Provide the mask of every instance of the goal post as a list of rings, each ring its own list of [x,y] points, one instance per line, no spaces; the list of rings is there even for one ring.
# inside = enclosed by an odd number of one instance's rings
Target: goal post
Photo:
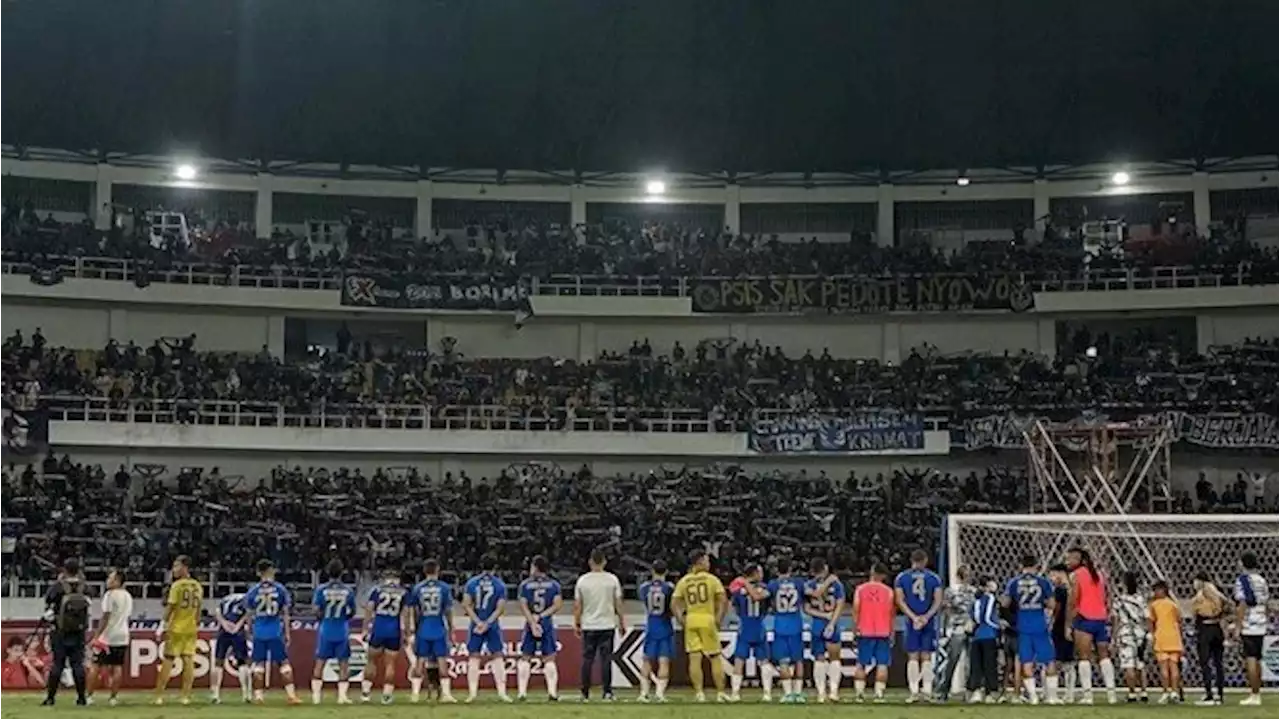
[[[1184,603],[1184,617],[1192,616],[1185,604],[1192,596],[1195,575],[1204,571],[1229,595],[1239,572],[1241,555],[1251,552],[1257,556],[1261,570],[1272,588],[1280,583],[1280,517],[1263,514],[1204,515],[1101,514],[952,514],[946,518],[942,552],[945,575],[954,583],[960,566],[968,568],[971,578],[987,575],[1003,581],[1018,573],[1023,556],[1032,555],[1045,567],[1061,561],[1066,550],[1074,546],[1086,548],[1114,588],[1122,572],[1135,571],[1145,589],[1159,578],[1169,583],[1173,596]],[[1190,686],[1200,681],[1194,642],[1188,642],[1184,674]],[[1238,661],[1238,657],[1229,661],[1228,676],[1238,677]]]
[[[945,544],[946,573],[953,582],[957,568],[965,564],[973,576],[984,574],[1006,578],[1017,573],[1023,555],[1032,554],[1045,566],[1059,561],[1067,549],[1077,544],[1089,550],[1101,570],[1114,577],[1125,571],[1136,571],[1145,584],[1164,578],[1177,596],[1190,596],[1195,575],[1204,570],[1222,587],[1230,587],[1238,573],[1240,556],[1249,551],[1256,555],[1269,582],[1275,587],[1280,559],[1280,521],[1273,515],[1221,515],[983,514],[954,514],[947,516]]]

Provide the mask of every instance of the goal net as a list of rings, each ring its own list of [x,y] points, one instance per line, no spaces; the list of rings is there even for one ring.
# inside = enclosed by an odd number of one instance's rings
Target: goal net
[[[1254,552],[1271,587],[1277,586],[1280,563],[1280,525],[1274,515],[1080,515],[1052,514],[1030,515],[949,515],[945,541],[945,571],[953,583],[960,566],[968,567],[971,577],[989,575],[1004,580],[1018,573],[1023,556],[1035,555],[1044,567],[1061,561],[1066,550],[1077,545],[1087,549],[1114,588],[1122,572],[1136,571],[1145,590],[1158,578],[1168,582],[1175,598],[1183,602],[1184,616],[1191,618],[1189,604],[1196,574],[1206,572],[1230,597],[1243,553]],[[1184,678],[1189,686],[1201,682],[1194,641],[1188,639]],[[1239,686],[1242,677],[1238,652],[1228,651],[1227,677]],[[1187,638],[1193,630],[1187,625]]]

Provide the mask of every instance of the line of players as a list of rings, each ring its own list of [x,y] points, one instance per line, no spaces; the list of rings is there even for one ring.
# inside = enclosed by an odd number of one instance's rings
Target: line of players
[[[691,558],[691,570],[673,586],[666,579],[666,565],[655,562],[652,580],[641,585],[638,594],[647,614],[639,701],[650,701],[651,674],[657,677],[655,699],[663,702],[673,656],[674,618],[683,628],[691,681],[697,701],[705,701],[702,659],[707,658],[719,702],[740,702],[746,662],[753,658],[761,665],[762,701],[772,701],[774,681],[781,681],[783,703],[804,703],[804,617],[810,619],[810,649],[813,659],[813,680],[819,702],[838,701],[842,670],[839,623],[845,612],[847,594],[843,584],[821,558],[810,562],[810,578],[794,576],[790,560],[778,560],[775,577],[765,583],[761,565],[750,566],[730,586],[728,593],[710,570],[708,553],[698,550]],[[927,565],[927,555],[919,549],[912,554],[911,568],[899,574],[890,588],[886,566],[874,565],[870,579],[854,590],[851,606],[859,662],[855,669],[855,700],[865,701],[868,680],[873,681],[874,701],[884,701],[896,613],[901,612],[907,621],[903,639],[908,656],[909,703],[931,694],[932,674],[928,665],[937,642],[934,620],[942,604],[942,581]],[[731,601],[739,621],[729,693],[725,692],[719,631]],[[767,641],[765,617],[772,616],[772,641]]]
[[[389,570],[371,590],[364,605],[364,640],[368,648],[368,663],[362,685],[362,701],[371,701],[375,681],[382,678],[381,703],[393,703],[398,656],[402,650],[411,654],[410,678],[412,703],[420,701],[422,690],[444,703],[455,703],[446,664],[453,630],[453,588],[440,578],[440,563],[428,559],[421,568],[423,579],[409,588],[402,583],[399,570]],[[273,667],[278,670],[289,704],[300,704],[287,651],[290,640],[290,610],[294,601],[288,589],[274,579],[274,567],[265,559],[258,564],[260,580],[243,595],[231,595],[220,602],[216,616],[219,629],[215,644],[211,686],[212,701],[219,704],[223,663],[229,655],[252,670],[240,675],[244,701],[262,702],[266,680]],[[470,578],[463,587],[461,609],[470,622],[467,643],[468,703],[478,697],[482,663],[488,663],[501,701],[510,701],[500,621],[504,614],[507,587],[497,573],[497,558],[485,557],[487,570]],[[540,656],[549,699],[558,700],[557,643],[553,618],[563,604],[561,584],[549,575],[549,562],[539,555],[532,560],[528,578],[518,586],[519,605],[525,621],[517,667],[517,699],[526,699],[535,656]],[[313,703],[321,703],[324,665],[330,660],[338,662],[337,703],[349,704],[350,623],[358,613],[357,589],[341,580],[345,568],[335,559],[326,568],[327,581],[316,588],[312,600],[320,615],[311,688]],[[252,650],[248,647],[246,629],[252,632]]]
[[[778,562],[777,576],[765,583],[761,566],[750,567],[726,590],[710,569],[710,557],[701,550],[691,557],[691,571],[672,586],[662,561],[654,563],[652,579],[637,592],[646,612],[641,701],[665,699],[675,634],[673,619],[684,628],[684,642],[696,697],[703,699],[702,658],[708,658],[719,701],[738,701],[747,659],[760,662],[764,700],[771,700],[774,680],[781,680],[784,703],[803,702],[803,617],[810,617],[814,683],[820,701],[838,700],[841,678],[839,622],[846,610],[846,589],[820,558],[810,564],[810,578],[793,577],[789,561]],[[1110,701],[1115,701],[1116,675],[1110,655],[1109,611],[1106,582],[1085,550],[1073,547],[1066,556],[1067,578],[1053,582],[1039,573],[1034,557],[1025,557],[1022,572],[1000,591],[981,587],[970,611],[970,691],[993,690],[995,644],[1001,625],[994,620],[996,603],[1013,612],[1017,629],[1017,655],[1027,699],[1037,702],[1036,671],[1043,677],[1046,701],[1059,703],[1058,668],[1071,669],[1077,661],[1082,702],[1092,702],[1092,662],[1094,655]],[[896,614],[903,614],[909,703],[933,697],[933,655],[938,646],[937,621],[944,606],[943,582],[927,565],[927,554],[917,549],[911,556],[911,567],[887,585],[888,569],[876,564],[868,581],[856,587],[850,604],[857,651],[854,685],[857,700],[864,700],[868,681],[873,682],[874,699],[883,700]],[[361,698],[369,702],[376,677],[383,678],[382,702],[392,703],[399,652],[412,646],[411,698],[418,702],[423,685],[442,702],[454,702],[445,668],[453,626],[453,589],[439,578],[439,563],[429,559],[422,568],[423,579],[409,589],[390,571],[368,594],[363,625],[370,658]],[[261,702],[269,670],[276,666],[290,703],[299,703],[288,658],[292,596],[274,577],[274,567],[265,559],[257,565],[260,579],[246,594],[229,596],[220,603],[211,681],[213,702],[219,702],[224,662],[229,654],[240,662],[243,699]],[[463,590],[462,611],[468,619],[468,702],[478,695],[481,662],[488,662],[500,700],[510,701],[500,625],[507,588],[496,572],[496,559],[486,558],[488,570],[468,579]],[[526,698],[534,657],[541,655],[549,699],[557,700],[556,630],[552,619],[563,603],[560,584],[550,576],[546,558],[536,556],[517,594],[524,621],[517,672],[518,699]],[[320,702],[326,660],[339,662],[338,703],[349,703],[350,622],[357,614],[356,588],[342,582],[343,566],[335,560],[326,569],[328,581],[316,588],[312,601],[320,613],[312,691],[313,702]],[[161,631],[167,638],[157,691],[158,704],[176,658],[183,658],[183,699],[190,699],[196,624],[202,590],[179,557]],[[1252,557],[1246,557],[1236,593],[1250,626],[1265,632],[1267,588]],[[725,692],[719,632],[731,601],[740,621],[729,694]],[[1172,614],[1159,621],[1153,608],[1157,658],[1178,659],[1182,646],[1158,645]],[[1249,641],[1244,654],[1256,664],[1261,643]],[[765,616],[772,615],[772,642],[766,642]],[[251,628],[253,641],[250,653],[245,631]]]
[[[1045,701],[1057,705],[1075,699],[1075,682],[1080,686],[1079,703],[1092,704],[1095,660],[1109,703],[1117,702],[1115,666],[1111,658],[1111,620],[1119,630],[1120,661],[1132,702],[1137,700],[1146,649],[1153,649],[1164,688],[1161,703],[1182,701],[1183,615],[1166,582],[1155,581],[1150,602],[1138,596],[1136,576],[1127,574],[1113,613],[1106,579],[1085,549],[1076,547],[1045,577],[1035,556],[1023,557],[1020,573],[1001,587],[993,578],[983,578],[960,608],[969,664],[969,702],[995,702],[1000,688],[998,661],[1000,639],[1011,626],[1017,629],[1009,663],[1021,679],[1022,697],[1034,704],[1040,701],[1037,673],[1042,678]],[[793,577],[789,561],[778,562],[777,576],[765,584],[761,566],[751,566],[731,584],[728,596],[740,621],[728,696],[724,692],[718,633],[727,605],[720,582],[711,575],[705,551],[692,556],[693,571],[673,587],[665,579],[665,565],[656,564],[652,580],[640,587],[640,598],[648,613],[640,700],[648,701],[650,672],[657,671],[657,699],[663,700],[671,660],[672,613],[684,627],[691,682],[700,701],[703,696],[702,658],[708,658],[720,701],[738,701],[747,659],[759,662],[764,701],[771,701],[775,675],[781,678],[785,703],[802,702],[803,614],[811,618],[810,645],[818,701],[837,701],[841,678],[839,621],[845,608],[846,591],[821,558],[811,562],[809,579]],[[941,578],[927,568],[927,554],[918,550],[911,555],[911,566],[888,587],[886,567],[876,564],[869,580],[855,588],[851,608],[857,655],[854,684],[857,701],[864,701],[868,676],[874,676],[874,700],[883,701],[896,613],[903,615],[903,641],[907,657],[908,702],[945,697],[958,659],[941,654],[943,692],[933,693],[932,657],[939,644],[934,622],[957,587],[943,593]],[[1235,589],[1236,611],[1250,692],[1241,704],[1260,704],[1262,639],[1266,632],[1269,591],[1255,555],[1245,554]],[[1217,695],[1207,686],[1205,704],[1221,704],[1223,682],[1221,652],[1227,602],[1206,577],[1199,580],[1193,609],[1203,669],[1216,661]],[[773,615],[773,640],[766,643],[765,614]],[[1068,676],[1065,697],[1059,694],[1059,668]]]

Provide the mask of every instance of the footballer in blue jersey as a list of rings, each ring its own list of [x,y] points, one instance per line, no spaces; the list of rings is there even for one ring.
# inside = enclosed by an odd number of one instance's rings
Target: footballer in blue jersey
[[[267,676],[273,663],[278,665],[284,687],[291,703],[298,701],[295,693],[292,668],[286,651],[290,637],[290,617],[292,598],[287,588],[275,580],[275,568],[271,560],[263,559],[257,565],[260,581],[246,592],[244,602],[246,610],[252,618],[252,640],[251,658],[253,663],[254,691],[254,702],[261,702]]]
[[[671,602],[675,586],[666,579],[668,568],[665,561],[657,560],[652,563],[650,580],[638,586],[638,598],[644,608],[646,616],[642,655],[641,700],[647,702],[650,677],[657,676],[657,696],[660,701],[664,700],[666,686],[670,676],[670,664],[675,655]]]
[[[791,576],[791,561],[781,558],[777,563],[778,576],[767,584],[769,608],[773,616],[773,638],[770,651],[772,662],[777,665],[784,692],[783,701],[789,703],[799,700],[803,695],[800,690],[803,678],[803,661],[804,657],[803,628],[804,580]]]
[[[398,655],[402,648],[402,626],[401,619],[406,589],[400,578],[400,570],[388,568],[384,570],[382,579],[371,589],[365,606],[364,627],[364,637],[368,647],[369,661],[362,686],[362,701],[369,701],[373,681],[381,675],[383,682],[382,701],[385,705],[391,703],[396,679],[396,668]]]
[[[805,613],[812,618],[810,649],[813,659],[813,678],[820,702],[828,697],[838,701],[838,688],[842,672],[839,621],[844,609],[846,597],[845,587],[838,577],[830,572],[827,562],[821,558],[814,558],[810,564],[811,579],[805,583]]]
[[[740,577],[730,585],[730,597],[739,625],[734,650],[733,673],[731,677],[731,699],[740,700],[740,689],[745,676],[746,660],[755,658],[762,676],[767,669],[762,665],[769,663],[769,648],[767,643],[764,622],[767,611],[768,592],[763,585],[763,569],[758,563],[748,566]]]
[[[904,633],[904,648],[908,655],[907,670],[908,687],[910,694],[909,702],[920,698],[922,688],[926,696],[931,696],[933,683],[932,654],[937,647],[936,616],[943,603],[943,585],[939,576],[927,568],[928,555],[924,550],[918,549],[911,553],[911,568],[900,573],[894,581],[894,590],[896,603],[906,622]]]
[[[426,679],[429,694],[438,687],[440,701],[450,703],[454,701],[450,691],[451,678],[440,671],[442,664],[449,658],[453,627],[452,616],[453,596],[451,586],[439,579],[440,568],[438,560],[430,559],[423,563],[423,580],[414,585],[405,598],[405,626],[413,631],[416,666],[412,668],[411,679]]]
[[[329,562],[326,568],[327,581],[315,589],[312,602],[318,611],[320,620],[317,638],[312,681],[313,703],[320,704],[323,682],[323,669],[328,660],[336,660],[338,664],[338,703],[344,704],[348,703],[350,644],[350,621],[357,613],[356,589],[342,582],[343,566],[341,560],[335,559]]]
[[[1039,572],[1037,558],[1027,554],[1022,561],[1022,572],[1008,582],[1001,600],[1002,604],[1016,611],[1017,642],[1018,660],[1023,666],[1024,676],[1033,680],[1036,664],[1045,667],[1046,677],[1056,674],[1055,662],[1056,654],[1051,633],[1052,624],[1049,617],[1055,608],[1055,591],[1051,582]]]
[[[215,641],[214,658],[210,668],[210,677],[211,699],[215,704],[220,703],[220,693],[225,665],[229,656],[240,681],[243,698],[246,702],[251,699],[251,682],[250,669],[248,661],[249,653],[245,630],[247,613],[244,602],[244,594],[234,593],[223,598],[215,610],[215,618],[218,628]]]
[[[497,574],[498,562],[496,555],[487,555],[483,561],[488,570],[470,578],[464,586],[463,599],[463,608],[470,621],[470,628],[467,636],[469,701],[473,701],[478,696],[481,657],[489,658],[489,664],[500,699],[509,701],[506,689],[506,670],[503,654],[503,644],[500,621],[505,609],[506,585]]]
[[[558,668],[556,664],[557,640],[553,617],[563,605],[561,584],[549,575],[550,565],[546,557],[538,555],[532,559],[528,578],[522,582],[518,589],[518,595],[521,611],[525,619],[525,626],[522,632],[520,650],[521,656],[517,664],[517,699],[526,698],[529,680],[532,672],[532,656],[542,656],[544,677],[547,683],[548,695],[553,701],[557,699]]]

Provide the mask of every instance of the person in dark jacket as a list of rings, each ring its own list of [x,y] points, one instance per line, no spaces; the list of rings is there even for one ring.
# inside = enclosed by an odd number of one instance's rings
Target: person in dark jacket
[[[89,620],[89,604],[78,560],[69,559],[65,563],[56,583],[46,592],[45,601],[46,609],[44,618],[48,625],[52,662],[47,679],[46,696],[43,705],[50,706],[54,704],[62,673],[69,663],[77,693],[77,705],[86,705],[85,638]]]

